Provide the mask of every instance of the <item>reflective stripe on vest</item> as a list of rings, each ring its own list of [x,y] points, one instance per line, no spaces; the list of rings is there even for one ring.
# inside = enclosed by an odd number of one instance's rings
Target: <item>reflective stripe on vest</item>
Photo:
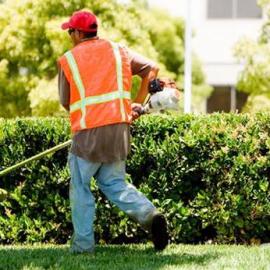
[[[116,62],[116,66],[117,82],[118,90],[105,94],[87,97],[85,97],[85,88],[83,84],[77,64],[75,60],[71,51],[66,52],[65,55],[77,88],[79,91],[80,96],[80,100],[70,104],[70,113],[75,112],[73,111],[81,110],[82,116],[80,120],[80,125],[82,129],[86,128],[85,115],[86,117],[86,106],[89,105],[102,103],[119,99],[120,101],[120,109],[122,121],[126,121],[126,116],[124,107],[124,103],[123,99],[131,99],[131,95],[129,91],[123,90],[123,83],[122,64],[122,60],[119,48],[116,43],[110,42],[112,46]]]
[[[78,90],[79,90],[81,102],[82,101],[85,99],[85,89],[83,84],[81,78],[78,68],[77,64],[73,56],[71,51],[69,51],[65,53],[65,55],[67,59],[67,61],[71,70],[72,75]],[[82,113],[82,116],[80,120],[80,124],[81,128],[85,129],[86,127],[85,117],[86,115],[86,106],[83,106],[82,102],[80,105],[80,109]]]
[[[115,91],[110,93],[99,95],[94,96],[83,98],[85,99],[72,103],[74,104],[70,105],[70,111],[71,113],[75,111],[80,110],[82,106],[86,106],[89,105],[102,103],[115,100],[118,99],[131,99],[131,95],[130,92],[124,90],[122,94],[119,93],[119,91]]]
[[[112,42],[110,42],[113,48],[114,53],[116,61],[117,82],[120,98],[120,107],[122,119],[122,121],[125,121],[126,116],[125,115],[124,107],[123,98],[120,97],[123,96],[123,83],[122,66],[122,60],[119,48],[117,44]]]

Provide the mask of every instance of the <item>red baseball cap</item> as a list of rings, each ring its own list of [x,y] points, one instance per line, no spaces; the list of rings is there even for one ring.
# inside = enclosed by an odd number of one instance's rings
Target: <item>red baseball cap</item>
[[[79,30],[83,32],[96,32],[98,27],[97,19],[95,15],[89,12],[85,11],[78,11],[73,13],[68,22],[63,23],[61,27],[63,30],[70,29],[75,29]]]

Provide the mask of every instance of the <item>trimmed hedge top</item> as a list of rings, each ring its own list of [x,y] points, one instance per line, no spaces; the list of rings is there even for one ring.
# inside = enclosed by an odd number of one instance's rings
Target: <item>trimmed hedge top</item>
[[[253,243],[270,241],[270,190],[269,186],[270,176],[270,114],[259,114],[255,116],[228,114],[214,114],[201,116],[188,115],[180,116],[159,115],[143,116],[131,128],[133,138],[131,154],[127,162],[127,180],[133,182],[156,206],[162,208],[168,219],[172,242],[195,243],[209,241],[224,243]],[[66,164],[67,148],[21,168],[0,179],[0,187],[9,191],[9,198],[0,204],[0,243],[29,242],[49,242],[64,243],[69,239],[72,230],[68,198],[69,172]],[[68,119],[47,118],[30,119],[0,120],[0,167],[5,168],[69,139],[70,135]],[[124,214],[108,203],[93,182],[92,189],[96,197],[97,215],[95,230],[97,242],[118,243],[148,240],[146,234]]]

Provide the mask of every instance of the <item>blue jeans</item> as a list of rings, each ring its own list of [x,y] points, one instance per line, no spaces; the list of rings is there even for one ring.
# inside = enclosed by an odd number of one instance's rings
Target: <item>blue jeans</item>
[[[132,185],[125,182],[125,161],[121,161],[107,164],[103,163],[96,163],[90,162],[70,153],[69,156],[69,164],[71,173],[70,192],[70,198],[72,217],[74,232],[71,245],[71,252],[93,252],[95,243],[93,225],[95,213],[95,201],[90,188],[90,183],[92,176],[97,180],[97,184],[100,189],[110,201],[117,205],[119,208],[146,228],[156,211],[156,209],[150,201]]]

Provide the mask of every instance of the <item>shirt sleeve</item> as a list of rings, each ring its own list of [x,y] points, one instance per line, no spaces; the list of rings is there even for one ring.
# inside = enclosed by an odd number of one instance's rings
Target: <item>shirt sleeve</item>
[[[65,76],[64,71],[59,66],[58,75],[58,83],[59,97],[61,105],[68,111],[69,111],[70,99],[70,85],[68,81]]]
[[[155,62],[154,62],[143,56],[129,49],[127,49],[130,61],[131,67],[132,75],[137,75],[141,77],[142,78],[146,77],[148,75],[152,68],[156,66]]]

